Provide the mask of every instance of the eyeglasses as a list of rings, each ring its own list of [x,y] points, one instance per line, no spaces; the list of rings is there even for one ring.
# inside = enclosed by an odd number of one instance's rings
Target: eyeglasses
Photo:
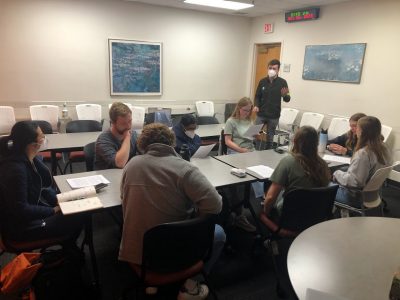
[[[247,113],[251,112],[251,109],[247,109],[241,108],[239,109]]]

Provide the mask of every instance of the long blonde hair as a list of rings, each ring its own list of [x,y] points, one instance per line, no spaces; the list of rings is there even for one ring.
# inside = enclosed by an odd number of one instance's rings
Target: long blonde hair
[[[240,117],[240,109],[250,104],[251,106],[251,110],[253,107],[253,102],[247,97],[242,97],[238,102],[231,116],[232,118],[239,119]],[[251,113],[249,113],[249,114],[246,118],[246,120],[251,120]]]
[[[367,150],[372,152],[376,155],[378,162],[384,165],[387,163],[387,159],[389,155],[387,148],[384,146],[381,131],[381,123],[379,119],[375,117],[371,116],[365,116],[358,120],[357,125],[361,130],[361,135],[358,141],[356,146],[355,151],[357,151],[362,148],[366,147]]]
[[[349,149],[353,150],[357,144],[357,135],[350,130],[349,130],[347,134],[347,138],[345,143],[345,147],[348,149]],[[358,122],[359,119],[366,116],[364,113],[356,113],[351,116],[349,121]]]

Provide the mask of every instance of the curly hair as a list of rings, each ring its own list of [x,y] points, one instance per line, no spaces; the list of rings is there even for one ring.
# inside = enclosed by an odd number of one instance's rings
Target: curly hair
[[[137,141],[138,150],[144,153],[147,151],[147,147],[152,144],[157,143],[164,144],[170,146],[175,146],[175,136],[172,130],[169,129],[166,125],[159,123],[153,123],[145,126],[144,127]]]

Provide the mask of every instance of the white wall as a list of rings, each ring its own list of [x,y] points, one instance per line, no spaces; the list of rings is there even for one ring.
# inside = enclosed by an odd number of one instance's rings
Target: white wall
[[[103,103],[105,108],[112,100],[121,100],[153,106],[174,101],[179,104],[202,100],[236,100],[242,97],[245,90],[248,64],[248,50],[251,20],[243,17],[214,14],[145,5],[138,3],[110,0],[37,0],[33,1],[15,0],[1,0],[0,9],[0,104],[16,106],[17,118],[29,117],[26,107],[34,101],[81,101]],[[163,42],[163,96],[110,97],[109,76],[108,38],[116,38]]]
[[[294,23],[284,23],[284,14],[270,15],[253,19],[250,47],[252,50],[255,43],[262,43],[283,42],[281,57],[282,63],[291,65],[290,73],[281,72],[281,76],[287,80],[291,91],[292,99],[288,106],[298,108],[303,111],[309,110],[328,114],[348,116],[358,111],[377,116],[383,123],[393,127],[394,134],[391,142],[395,148],[400,148],[400,117],[400,97],[398,92],[400,83],[400,60],[399,56],[400,40],[400,0],[360,0],[355,2],[338,4],[321,8],[320,20]],[[361,80],[360,84],[312,81],[302,79],[302,71],[304,59],[305,45],[314,45],[356,43],[367,43]],[[264,23],[274,23],[274,32],[270,34],[263,34]],[[251,90],[251,66],[250,64],[247,89]],[[250,60],[254,59],[250,54]]]

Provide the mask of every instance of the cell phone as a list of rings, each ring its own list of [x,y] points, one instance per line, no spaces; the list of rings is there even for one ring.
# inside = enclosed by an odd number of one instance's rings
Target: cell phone
[[[109,185],[104,183],[100,183],[94,186],[96,191],[97,192],[101,190],[103,188],[108,186]]]
[[[275,148],[274,151],[280,154],[283,154],[284,152],[284,150],[277,148]]]

